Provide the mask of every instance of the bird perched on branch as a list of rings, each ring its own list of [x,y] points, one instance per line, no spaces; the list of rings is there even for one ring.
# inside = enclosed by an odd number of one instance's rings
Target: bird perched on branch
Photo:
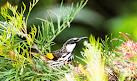
[[[47,59],[48,58],[53,60],[49,60],[48,62],[50,66],[56,67],[66,63],[68,63],[74,59],[74,56],[73,51],[78,42],[83,39],[87,38],[89,37],[82,37],[80,38],[72,38],[66,41],[61,49],[58,50],[53,52],[46,55]]]

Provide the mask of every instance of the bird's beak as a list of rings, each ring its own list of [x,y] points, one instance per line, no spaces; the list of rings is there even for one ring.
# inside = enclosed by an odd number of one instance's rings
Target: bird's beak
[[[89,37],[80,37],[82,38],[78,38],[77,42],[81,41],[80,40],[88,38]]]

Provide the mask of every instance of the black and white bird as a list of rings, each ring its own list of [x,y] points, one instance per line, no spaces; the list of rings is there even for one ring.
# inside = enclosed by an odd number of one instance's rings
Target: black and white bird
[[[83,39],[87,38],[89,37],[82,37],[80,38],[72,38],[66,41],[61,49],[58,50],[53,52],[52,53],[54,57],[53,59],[48,61],[50,65],[51,66],[56,67],[62,65],[60,64],[68,63],[74,59],[74,56],[73,51],[78,42]]]

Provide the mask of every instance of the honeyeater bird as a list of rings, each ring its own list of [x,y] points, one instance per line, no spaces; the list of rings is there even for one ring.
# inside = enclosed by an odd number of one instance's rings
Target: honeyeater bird
[[[68,40],[64,43],[62,48],[56,51],[52,52],[52,54],[54,58],[53,59],[48,61],[49,65],[55,67],[59,66],[63,64],[68,63],[74,59],[74,56],[73,51],[78,42],[83,39],[87,38],[89,37],[82,37],[80,38],[72,38]]]

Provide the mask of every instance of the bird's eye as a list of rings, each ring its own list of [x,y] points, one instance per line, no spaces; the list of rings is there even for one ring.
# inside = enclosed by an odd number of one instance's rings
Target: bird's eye
[[[68,43],[68,44],[72,44],[76,43],[76,41],[72,40],[71,39]]]

